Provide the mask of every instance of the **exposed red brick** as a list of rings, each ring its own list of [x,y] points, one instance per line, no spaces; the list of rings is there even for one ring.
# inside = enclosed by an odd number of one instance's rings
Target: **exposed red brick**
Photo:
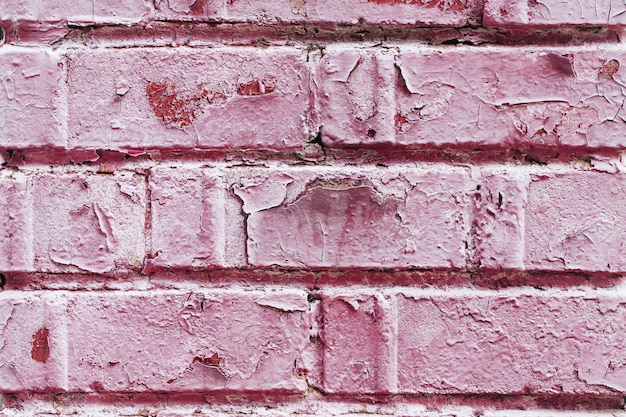
[[[33,340],[31,353],[31,357],[35,360],[41,362],[46,362],[50,355],[50,351],[48,339],[49,331],[47,328],[42,328],[36,332],[33,336]]]

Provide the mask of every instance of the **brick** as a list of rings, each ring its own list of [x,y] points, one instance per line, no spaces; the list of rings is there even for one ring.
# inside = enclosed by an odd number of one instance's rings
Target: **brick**
[[[619,48],[560,49],[533,49],[505,48],[437,50],[407,47],[401,49],[398,65],[400,72],[396,120],[396,142],[401,145],[449,147],[542,147],[623,148],[622,138],[626,130],[622,118],[626,117],[622,105],[624,99],[622,73],[619,68],[624,54]]]
[[[57,392],[65,389],[66,379],[64,372],[67,361],[67,351],[66,347],[67,335],[64,318],[65,296],[60,292],[51,293],[35,292],[1,291],[0,296],[0,392],[15,392],[30,391],[39,392],[48,391]]]
[[[550,0],[537,2],[522,0],[485,0],[483,22],[486,26],[511,27],[526,25],[534,27],[545,26],[562,26],[566,25],[587,26],[609,26],[622,25],[626,23],[626,6],[623,1],[615,0],[585,0],[577,2],[562,0]]]
[[[352,394],[387,393],[396,392],[396,362],[394,344],[396,337],[393,327],[393,312],[390,308],[391,301],[380,294],[359,292],[334,294],[326,292],[322,297],[323,355],[323,390],[327,393]]]
[[[62,62],[58,54],[49,50],[4,46],[0,50],[0,80],[3,92],[0,96],[0,146],[13,149],[50,146],[65,147],[66,141],[61,130],[61,116],[59,107],[63,98],[59,92],[59,86],[62,75]]]
[[[554,291],[549,294],[532,290],[492,291],[464,290],[452,294],[447,290],[425,290],[400,288],[379,291],[334,289],[330,296],[322,298],[324,316],[323,323],[325,391],[351,393],[450,394],[608,394],[625,392],[624,371],[621,360],[626,346],[621,336],[626,316],[625,299],[619,294],[606,292]]]
[[[477,192],[477,211],[474,221],[475,232],[474,241],[475,248],[474,262],[483,269],[497,270],[502,269],[524,269],[524,261],[525,212],[528,200],[527,196],[530,177],[528,173],[521,170],[509,169],[500,169],[486,168],[482,170],[480,178],[480,188]]]
[[[145,251],[144,230],[146,212],[145,205],[145,177],[130,172],[121,171],[115,175],[77,174],[38,174],[32,179],[34,244],[35,258],[35,270],[49,272],[91,272],[100,273],[136,269],[142,266]]]
[[[192,291],[113,292],[105,293],[81,293],[69,300],[69,334],[69,391],[166,392],[199,392],[302,393],[306,387],[304,379],[297,374],[297,363],[309,337],[308,307],[305,293],[297,290],[255,291],[233,288],[232,290]]]
[[[224,265],[224,202],[223,187],[218,176],[213,176],[202,169],[163,168],[151,170],[150,177],[151,213],[152,222],[151,231],[151,257],[150,266],[170,268],[206,267]]]
[[[329,47],[324,51],[324,55],[317,63],[315,73],[316,115],[321,125],[324,143],[331,146],[370,145],[394,144],[393,116],[394,57],[392,51],[373,52],[365,49],[337,46],[339,47]]]
[[[254,48],[242,47],[194,50],[186,48],[77,51],[69,54],[69,114],[70,146],[74,148],[120,150],[154,148],[192,149],[197,148],[224,149],[292,149],[301,147],[308,139],[307,119],[309,99],[307,92],[308,75],[305,69],[306,52],[284,48]]]
[[[153,8],[149,0],[75,0],[70,2],[61,0],[0,0],[0,21],[8,21],[32,23],[36,22],[45,27],[47,23],[53,24],[58,23],[76,25],[109,24],[132,24],[150,20],[153,14]]]
[[[26,177],[18,173],[8,174],[4,171],[0,177],[0,271],[26,271],[32,269],[32,253],[30,242],[32,233],[29,227],[28,207],[26,188]]]
[[[626,114],[622,106],[625,97],[621,88],[626,82],[619,67],[625,53],[618,47],[556,49],[487,48],[479,50],[463,47],[451,49],[403,46],[395,59],[390,51],[376,53],[345,47],[329,48],[329,53],[320,59],[316,72],[316,90],[319,124],[323,126],[323,142],[329,146],[387,148],[391,146],[418,148],[509,149],[513,147],[528,148],[603,148],[622,149],[626,126],[622,121]]]
[[[466,266],[468,244],[472,211],[472,194],[477,186],[465,169],[434,169],[424,170],[377,172],[358,170],[343,173],[300,171],[280,172],[271,177],[260,173],[258,180],[242,185],[235,185],[235,191],[243,201],[243,210],[248,214],[247,225],[248,238],[247,251],[250,264],[257,266],[356,268],[403,267],[425,267],[461,268]],[[253,186],[256,192],[245,191]]]
[[[525,264],[527,269],[602,271],[626,271],[626,263],[622,254],[622,248],[626,243],[626,210],[621,202],[626,196],[626,188],[623,174],[615,174],[592,172],[563,172],[534,176],[529,188],[526,215]]]
[[[620,362],[625,348],[621,335],[624,330],[625,309],[622,296],[608,297],[604,294],[582,294],[574,292],[562,292],[545,295],[538,293],[520,293],[514,294],[492,293],[484,294],[471,292],[454,296],[415,291],[403,291],[398,296],[398,379],[399,393],[500,393],[505,394],[538,393],[554,394],[559,393],[598,393],[625,392],[624,369]]]
[[[350,4],[337,0],[319,0],[315,2],[308,2],[304,0],[292,0],[281,2],[267,2],[259,0],[245,0],[231,1],[205,0],[201,1],[189,0],[158,0],[156,4],[160,17],[170,20],[248,22],[266,24],[307,22],[305,23],[329,23],[352,24],[360,23],[435,26],[464,26],[470,22],[479,21],[480,5],[479,1],[469,0],[369,0]]]

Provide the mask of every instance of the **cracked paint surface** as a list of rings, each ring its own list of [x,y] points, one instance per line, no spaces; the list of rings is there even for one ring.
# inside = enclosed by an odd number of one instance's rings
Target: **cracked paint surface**
[[[61,391],[66,389],[63,371],[66,358],[66,334],[61,316],[65,310],[65,295],[56,294],[52,295],[37,291],[33,292],[3,291],[0,294],[0,390],[4,392],[43,391]]]
[[[536,295],[472,294],[454,297],[441,295],[433,296],[404,291],[398,297],[398,390],[404,393],[578,393],[582,392],[597,393],[624,392],[623,378],[626,372],[619,362],[624,345],[622,336],[626,311],[621,299],[617,303],[590,295],[562,292],[549,296]]]
[[[355,24],[363,22],[378,24],[397,24],[442,25],[463,26],[469,21],[478,20],[480,2],[473,0],[371,0],[347,3],[340,0],[294,0],[275,2],[269,2],[257,0],[243,0],[229,1],[222,5],[215,2],[184,0],[157,0],[157,15],[165,18],[190,21],[224,20],[268,24],[304,22],[315,23],[328,23]]]
[[[34,247],[35,255],[35,270],[53,272],[75,272],[79,271],[100,273],[109,272],[116,268],[138,268],[143,262],[144,246],[143,237],[145,218],[145,204],[122,192],[114,176],[98,175],[38,175],[33,180],[34,210],[33,227],[35,231]],[[145,184],[143,176],[136,175],[132,180],[136,189],[142,190],[141,194],[145,194]],[[127,188],[129,180],[127,175],[122,175],[122,182]]]
[[[577,0],[573,1],[561,0],[538,0],[534,1],[522,0],[485,0],[484,11],[484,24],[488,26],[524,25],[538,26],[553,25],[618,25],[626,23],[626,4],[620,0]]]
[[[91,149],[105,148],[115,150],[155,148],[261,149],[272,148],[286,149],[299,147],[309,139],[306,119],[309,97],[301,92],[306,91],[305,53],[281,48],[268,48],[264,49],[240,47],[197,50],[182,48],[170,51],[136,48],[129,50],[76,51],[69,53],[69,116],[70,146]]]
[[[476,186],[464,170],[416,171],[404,174],[390,173],[382,177],[364,172],[353,185],[340,177],[325,174],[305,181],[297,177],[308,173],[290,172],[299,194],[287,196],[292,181],[279,174],[248,186],[235,186],[235,192],[242,200],[247,214],[248,248],[249,263],[260,266],[355,267],[404,267],[414,265],[434,267],[462,267],[466,265],[466,244],[469,238],[471,194]],[[402,189],[391,192],[380,191],[396,180]],[[379,184],[377,189],[372,180]],[[253,191],[246,191],[251,186]]]
[[[206,267],[222,263],[223,255],[223,220],[224,213],[219,211],[224,199],[221,191],[220,180],[215,176],[198,169],[162,169],[153,169],[150,176],[150,181],[152,217],[150,266],[172,268]]]
[[[394,337],[391,323],[393,319],[389,313],[390,300],[379,294],[355,293],[337,295],[325,294],[323,298],[323,355],[324,373],[323,388],[325,392],[358,394],[371,393],[388,393],[395,392],[396,366],[392,358]]]
[[[591,172],[535,176],[530,184],[529,193],[529,202],[526,212],[526,228],[525,261],[528,269],[603,271],[622,271],[626,270],[623,252],[626,245],[626,230],[624,226],[626,219],[626,211],[622,205],[616,203],[626,198],[626,190],[622,174],[611,174]]]
[[[205,391],[303,392],[306,385],[298,374],[297,364],[308,341],[308,326],[306,293],[295,290],[282,290],[275,293],[275,298],[283,295],[292,302],[284,305],[269,301],[272,293],[261,291],[248,292],[215,290],[190,292],[171,291],[110,293],[106,294],[81,294],[70,301],[68,320],[70,334],[80,335],[69,340],[69,390],[84,390],[86,381],[92,381],[90,390],[135,392],[156,391],[178,392],[185,391]],[[258,302],[264,298],[270,302]]]
[[[0,269],[5,272],[8,271],[24,271],[30,269],[32,261],[32,256],[29,252],[27,243],[28,239],[27,220],[26,187],[26,176],[17,173],[9,176],[2,175],[0,178]]]
[[[623,393],[626,368],[620,359],[625,347],[622,336],[624,331],[626,310],[623,298],[616,292],[553,291],[549,294],[530,291],[459,291],[454,296],[443,290],[426,290],[399,288],[381,291],[337,289],[323,292],[324,324],[324,388],[327,392],[423,394],[593,394]]]
[[[403,145],[460,146],[472,145],[477,146],[600,147],[623,148],[622,137],[626,132],[623,89],[626,84],[619,66],[623,54],[616,50],[529,50],[523,53],[517,49],[496,48],[478,51],[458,49],[445,51],[406,47],[402,48],[397,63],[399,73],[396,121],[396,142]]]
[[[329,145],[356,144],[368,145],[375,144],[385,144],[393,140],[393,131],[390,120],[392,116],[387,109],[392,106],[393,100],[393,83],[393,55],[391,51],[384,53],[373,53],[345,47],[329,47],[319,62],[314,74],[316,94],[318,101],[316,111],[319,122],[323,127],[322,140]]]
[[[15,20],[27,22],[33,22],[58,24],[85,25],[114,23],[115,24],[130,24],[142,22],[148,20],[153,11],[152,2],[148,0],[122,0],[72,1],[54,0],[50,1],[42,0],[0,0],[0,21]]]
[[[61,115],[57,114],[60,97],[58,86],[62,74],[58,69],[60,62],[60,56],[56,53],[50,51],[39,49],[15,47],[9,45],[0,47],[0,146],[11,148],[25,148],[31,146],[65,146],[58,121]],[[4,7],[0,1],[0,10],[12,10],[14,7]]]

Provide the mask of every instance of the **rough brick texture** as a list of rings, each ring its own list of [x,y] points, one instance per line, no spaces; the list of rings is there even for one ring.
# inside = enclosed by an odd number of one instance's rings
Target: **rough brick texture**
[[[497,0],[485,0],[483,19],[485,25],[502,27],[527,25],[536,27],[543,26],[575,25],[584,26],[616,26],[626,24],[626,6],[623,2],[616,0],[596,0],[570,1],[557,0],[537,1],[515,0],[511,1]]]
[[[192,416],[626,417],[626,299],[623,280],[626,273],[626,86],[625,5],[614,0],[279,0],[107,0],[79,1],[0,0],[0,416]]]
[[[298,147],[308,140],[306,117],[308,98],[304,92],[307,87],[307,76],[304,66],[306,54],[298,50],[279,48],[260,49],[256,48],[219,49],[212,50],[173,50],[82,51],[69,54],[68,99],[70,146],[76,148],[124,150],[151,148],[201,148],[286,149]]]
[[[554,293],[546,295],[531,292],[495,293],[468,292],[451,295],[439,292],[402,289],[385,293],[368,294],[355,290],[347,293],[333,292],[324,297],[324,389],[330,392],[427,393],[443,394],[474,393],[504,394],[523,393],[595,393],[624,392],[624,370],[620,360],[624,347],[621,341],[625,311],[620,297],[612,294]]]

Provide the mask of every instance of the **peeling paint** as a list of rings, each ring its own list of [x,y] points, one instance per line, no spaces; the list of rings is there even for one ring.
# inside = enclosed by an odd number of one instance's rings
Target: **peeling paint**
[[[200,101],[208,96],[208,92],[204,91],[188,97],[181,97],[175,85],[170,85],[166,82],[160,83],[150,82],[146,90],[149,102],[153,109],[155,115],[163,120],[164,124],[169,127],[175,127],[182,128],[190,125],[201,112],[199,105]]]
[[[278,206],[284,202],[286,195],[286,187],[294,181],[293,177],[287,174],[274,174],[260,181],[242,185],[237,184],[233,186],[233,191],[243,202],[243,209],[245,213],[249,214]]]
[[[258,79],[252,80],[244,84],[240,84],[237,90],[237,94],[244,96],[255,96],[269,94],[274,92],[276,88],[277,82],[277,78],[269,76],[262,79]]]
[[[117,249],[118,242],[111,224],[112,215],[110,211],[95,201],[89,206],[85,206],[70,212],[71,222],[62,240],[51,242],[49,249],[49,257],[53,262],[64,265],[72,265],[84,270],[99,273],[105,272],[114,268],[114,262],[109,255]]]
[[[420,6],[427,8],[438,8],[441,10],[464,11],[468,8],[467,0],[367,0],[371,2],[378,4],[398,5],[399,4],[411,5]]]
[[[308,310],[308,305],[305,298],[300,294],[293,294],[281,292],[279,293],[270,293],[259,298],[255,299],[255,303],[262,306],[269,307],[286,312],[293,312],[298,311],[303,312]]]

